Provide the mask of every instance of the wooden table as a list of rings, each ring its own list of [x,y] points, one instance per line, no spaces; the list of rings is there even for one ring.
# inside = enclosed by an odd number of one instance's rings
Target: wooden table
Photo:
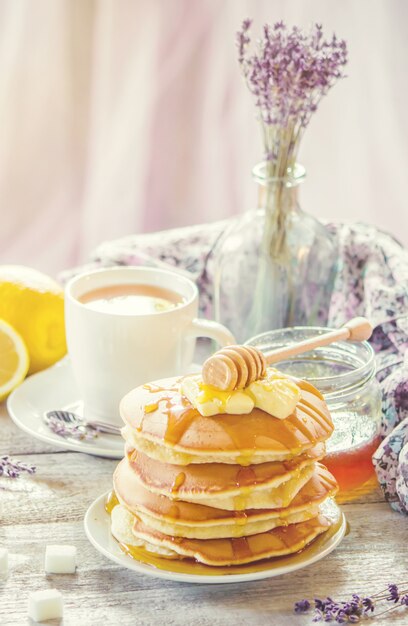
[[[110,488],[112,475],[116,462],[71,452],[56,450],[20,432],[8,417],[5,405],[0,405],[0,455],[9,454],[36,466],[37,474],[13,480],[0,478],[0,544],[8,548],[11,562],[8,578],[0,583],[0,626],[23,626],[31,623],[27,616],[27,599],[30,591],[56,587],[64,596],[64,626],[127,626],[150,625],[247,626],[251,625],[282,626],[301,626],[311,623],[311,617],[298,617],[293,614],[293,604],[297,599],[330,596],[341,599],[355,592],[366,594],[381,590],[390,582],[407,581],[408,519],[394,512],[384,502],[378,488],[365,495],[360,492],[355,499],[342,506],[352,529],[338,549],[322,561],[310,567],[288,575],[247,584],[207,585],[180,584],[142,576],[117,566],[100,555],[88,542],[83,531],[83,516],[88,506],[97,496]],[[46,543],[68,543],[77,545],[79,563],[76,575],[45,575],[43,565]],[[408,624],[408,612],[394,612],[388,621],[382,618],[374,624],[390,623],[394,626]]]

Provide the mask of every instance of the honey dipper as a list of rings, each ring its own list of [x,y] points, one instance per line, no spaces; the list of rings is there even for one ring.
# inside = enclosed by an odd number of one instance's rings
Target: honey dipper
[[[236,345],[228,346],[218,351],[204,362],[202,370],[203,382],[224,391],[231,391],[235,389],[242,389],[263,376],[267,365],[284,360],[290,357],[340,340],[363,341],[369,339],[373,330],[369,321],[363,317],[355,317],[340,328],[318,336],[288,346],[264,353],[252,346]]]

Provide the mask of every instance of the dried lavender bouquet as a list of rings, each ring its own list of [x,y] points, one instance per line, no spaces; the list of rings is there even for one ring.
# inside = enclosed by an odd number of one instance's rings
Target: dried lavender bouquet
[[[306,174],[297,161],[300,143],[305,129],[323,97],[343,75],[343,69],[347,61],[347,44],[334,36],[329,40],[324,37],[321,25],[316,24],[307,33],[295,26],[290,29],[281,21],[273,25],[264,24],[262,36],[253,46],[250,37],[251,20],[245,20],[237,36],[238,60],[247,85],[254,98],[262,133],[265,161],[254,168],[254,176],[260,187],[260,206],[264,214],[262,226],[259,217],[251,219],[247,216],[239,227],[220,243],[218,253],[218,285],[215,292],[216,318],[231,326],[240,341],[260,332],[293,324],[311,325],[325,320],[319,317],[323,299],[327,299],[334,277],[335,247],[324,227],[311,216],[301,211],[297,199],[297,189]],[[251,266],[251,276],[248,271],[244,281],[255,286],[248,297],[241,292],[239,298],[228,288],[233,272],[245,275],[245,263]],[[247,241],[257,230],[260,234],[256,245]]]
[[[279,183],[267,187],[267,193],[272,191],[276,196],[274,205],[276,210],[270,214],[274,222],[271,228],[270,254],[275,258],[279,258],[283,251],[284,229],[284,208],[278,198],[294,172],[300,141],[313,113],[317,110],[320,100],[338,80],[344,76],[342,69],[347,64],[347,48],[345,40],[338,40],[335,35],[329,40],[324,39],[321,25],[315,24],[307,34],[295,26],[290,31],[283,22],[278,22],[272,27],[267,24],[263,26],[263,37],[258,41],[257,50],[251,54],[250,49],[251,40],[249,34],[252,20],[244,20],[241,30],[237,33],[238,59],[249,90],[254,95],[262,132],[265,157],[265,172],[267,179],[275,180]]]
[[[250,53],[251,40],[249,36],[252,20],[244,20],[241,30],[237,34],[238,60],[250,91],[255,97],[255,103],[258,108],[264,137],[265,153],[272,174],[277,177],[284,176],[287,168],[294,165],[302,132],[307,126],[321,99],[337,81],[344,76],[342,69],[347,63],[347,46],[345,40],[338,40],[335,34],[330,41],[324,38],[321,24],[315,24],[307,34],[295,26],[290,31],[283,22],[278,22],[272,27],[266,23],[263,28],[263,38],[258,40],[256,52]]]

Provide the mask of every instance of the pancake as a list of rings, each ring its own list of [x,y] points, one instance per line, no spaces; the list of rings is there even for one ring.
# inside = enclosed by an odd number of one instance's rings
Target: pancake
[[[320,534],[328,530],[331,524],[322,514],[308,521],[276,528],[268,532],[245,537],[228,539],[210,539],[206,540],[178,538],[169,536],[152,529],[136,518],[133,527],[133,534],[138,539],[168,550],[172,550],[182,558],[192,558],[201,563],[213,566],[230,566],[254,562],[259,560],[291,554],[302,549],[312,541]]]
[[[122,544],[128,546],[135,546],[142,547],[160,556],[168,558],[178,558],[177,554],[172,550],[150,544],[145,540],[137,539],[133,533],[133,528],[135,517],[127,508],[121,505],[119,505],[114,507],[111,513],[111,534]]]
[[[326,403],[318,390],[305,381],[296,381],[301,391],[301,399],[293,413],[284,420],[280,420],[259,409],[253,409],[250,414],[240,415],[221,414],[209,417],[202,416],[179,391],[180,378],[169,378],[135,388],[123,398],[120,405],[120,413],[126,425],[122,432],[124,438],[133,448],[163,462],[181,465],[196,463],[220,463],[246,465],[287,460],[301,454],[329,437],[333,430],[333,424]]]
[[[135,535],[130,544],[129,523],[132,517],[125,507],[118,505],[113,511],[112,533],[122,544],[142,546],[148,550],[165,556],[194,559],[199,562],[213,566],[228,566],[249,563],[264,559],[286,555],[294,553],[302,549],[311,542],[320,534],[328,530],[332,524],[322,513],[310,520],[282,527],[247,537],[223,539],[189,539],[170,536],[153,529],[142,522],[137,516],[133,516],[133,527],[130,531]]]
[[[151,493],[140,481],[137,475],[130,467],[128,462],[125,458],[118,466],[114,475],[114,489],[120,503],[136,515],[147,525],[168,535],[202,539],[246,536],[268,531],[276,527],[308,520],[318,515],[320,505],[329,497],[333,496],[337,490],[337,482],[324,466],[318,464],[313,476],[299,492],[287,508],[273,509],[251,509],[244,511],[230,511],[182,501],[176,502],[165,496]]]
[[[325,453],[324,444],[319,444],[312,449],[289,461],[265,463],[243,467],[239,465],[219,464],[195,464],[184,466],[162,463],[137,451],[127,449],[127,457],[131,467],[145,487],[153,493],[164,495],[171,499],[203,504],[218,508],[232,510],[242,510],[248,508],[273,508],[286,506],[314,472],[315,461],[321,459]]]

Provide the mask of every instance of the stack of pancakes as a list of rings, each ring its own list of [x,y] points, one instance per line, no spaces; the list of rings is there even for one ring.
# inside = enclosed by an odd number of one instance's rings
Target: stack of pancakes
[[[173,378],[138,387],[125,396],[121,404],[121,415],[126,425],[122,432],[126,442],[126,454],[114,473],[114,488],[119,504],[112,511],[112,533],[121,544],[144,547],[148,551],[170,558],[192,559],[211,566],[237,565],[297,552],[330,527],[331,521],[321,513],[321,504],[338,491],[335,479],[319,461],[325,454],[325,440],[332,434],[333,426],[324,398],[313,386],[304,381],[295,381],[300,389],[300,400],[292,414],[285,419],[278,419],[259,409],[243,415],[224,414],[207,417],[200,414],[180,391],[181,378]]]

